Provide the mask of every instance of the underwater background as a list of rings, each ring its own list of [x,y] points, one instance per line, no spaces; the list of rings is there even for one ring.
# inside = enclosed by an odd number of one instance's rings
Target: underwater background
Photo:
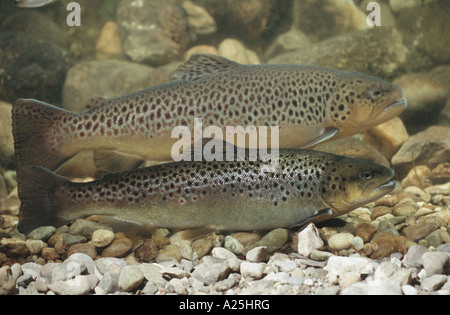
[[[70,0],[62,0],[40,8],[19,8],[11,1],[1,0],[0,7],[0,267],[65,261],[72,253],[84,253],[92,259],[120,258],[126,264],[159,262],[162,269],[169,267],[163,262],[178,261],[172,267],[186,272],[177,275],[161,272],[165,277],[143,277],[138,285],[127,287],[123,282],[118,291],[136,293],[174,293],[178,294],[221,293],[236,294],[240,293],[313,294],[321,290],[337,295],[356,283],[370,284],[363,271],[346,278],[330,266],[327,273],[323,268],[331,255],[346,257],[356,254],[374,260],[389,257],[402,261],[401,268],[415,269],[397,282],[401,293],[410,292],[418,294],[442,290],[450,294],[450,283],[446,280],[434,287],[425,281],[433,275],[450,275],[448,257],[441,267],[428,267],[426,276],[419,276],[425,261],[417,262],[407,255],[411,251],[419,251],[420,255],[450,252],[450,26],[450,0],[378,0],[380,12],[368,8],[369,0],[166,0],[78,0],[80,13],[67,9]],[[77,113],[86,110],[86,101],[93,96],[115,97],[170,81],[168,75],[188,59],[192,53],[217,54],[243,64],[309,64],[370,74],[400,85],[408,101],[408,107],[401,115],[362,134],[320,144],[315,149],[373,161],[392,168],[399,183],[396,192],[340,218],[345,224],[336,226],[326,224],[319,228],[323,255],[312,260],[321,263],[302,262],[297,249],[299,236],[291,231],[276,229],[272,238],[253,233],[208,236],[188,243],[176,239],[176,234],[163,231],[151,238],[135,239],[120,232],[113,234],[110,243],[95,246],[92,232],[54,230],[43,236],[26,236],[16,231],[20,202],[17,193],[16,165],[11,127],[11,108],[16,98],[34,98]],[[223,248],[249,263],[260,264],[261,274],[253,270],[244,272],[231,264],[214,280],[191,276],[202,257],[226,257],[211,251],[215,248]],[[92,152],[83,152],[57,170],[60,174],[82,182],[91,179],[96,172]],[[25,294],[46,293],[69,294],[49,280],[47,286],[36,289],[35,277],[21,283],[16,276],[11,292]],[[273,276],[265,281],[284,281],[282,286],[244,286],[241,279],[262,280],[272,273],[285,272],[286,281]],[[247,258],[247,252],[260,247],[266,247],[266,258]],[[92,287],[81,292],[89,293],[114,293],[113,289]],[[370,26],[367,17],[379,12],[380,26]],[[334,235],[341,235],[344,244],[329,242]],[[311,285],[304,285],[305,279],[315,279]],[[8,278],[0,268],[0,280]]]

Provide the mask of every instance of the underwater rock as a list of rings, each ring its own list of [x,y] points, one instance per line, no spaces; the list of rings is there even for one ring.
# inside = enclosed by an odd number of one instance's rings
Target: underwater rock
[[[302,49],[282,54],[268,60],[269,64],[311,64],[343,70],[348,70],[357,71],[385,78],[393,73],[406,59],[405,47],[403,46],[401,34],[395,28],[381,27],[376,27],[366,30],[353,32],[338,36],[333,37],[311,45]]]
[[[59,26],[47,16],[35,10],[21,10],[3,20],[0,29],[1,31],[18,32],[22,32],[34,37],[36,39],[55,44],[63,48],[67,48],[68,45],[64,28]]]
[[[292,27],[289,31],[282,34],[277,37],[267,49],[265,53],[265,59],[268,59],[277,55],[290,51],[302,49],[311,44],[310,40],[305,33]]]
[[[6,169],[14,167],[15,163],[14,142],[11,127],[12,122],[11,119],[11,104],[0,101],[0,162],[0,166]]]
[[[126,54],[132,61],[146,63],[154,66],[168,63],[174,60],[180,59],[182,54],[190,41],[188,34],[188,21],[187,16],[181,5],[181,1],[177,0],[164,1],[154,0],[143,0],[139,1],[129,0],[121,0],[117,10],[117,22],[119,26],[124,50]]]
[[[246,64],[259,64],[260,62],[257,54],[253,51],[245,47],[243,43],[237,40],[229,38],[231,39],[226,39],[221,42],[218,47],[218,54],[224,57],[239,63]]]
[[[183,8],[187,14],[188,22],[189,29],[197,35],[209,35],[215,33],[217,29],[216,23],[214,19],[203,7],[196,5],[190,1],[185,1],[181,4]]]
[[[358,8],[353,1],[341,0],[296,0],[293,5],[294,25],[309,36],[317,40],[322,40],[334,36],[354,31],[368,29],[369,27],[366,21],[367,15]]]
[[[115,97],[125,94],[128,88],[137,81],[150,74],[153,68],[140,64],[126,61],[112,60],[87,61],[78,63],[68,71],[66,80],[63,91],[63,100],[64,108],[77,113],[91,108],[86,106],[90,98],[97,95],[102,96],[106,98]]]
[[[119,33],[119,29],[117,23],[112,21],[108,21],[103,27],[101,31],[98,39],[96,45],[96,53],[97,51],[96,58],[98,59],[117,58],[121,58],[123,54],[122,44],[121,43]]]
[[[405,9],[416,7],[421,5],[421,0],[389,0],[389,4],[393,12],[398,12]]]
[[[193,0],[192,2],[206,9],[215,20],[218,28],[217,33],[222,34],[227,37],[231,37],[241,39],[245,42],[251,42],[260,39],[266,30],[275,28],[279,22],[276,18],[281,19],[280,14],[289,7],[281,1],[271,0],[241,0],[237,1],[233,0]]]
[[[408,133],[401,119],[396,117],[375,127],[365,132],[363,136],[363,141],[366,141],[372,145],[389,160],[391,160],[392,156],[396,153],[401,146],[409,137]]]
[[[417,52],[423,56],[430,57],[436,63],[445,63],[450,61],[450,54],[447,52],[450,45],[450,38],[448,35],[450,32],[450,25],[448,22],[448,17],[450,14],[450,2],[446,1],[430,1],[425,5],[420,5],[407,9],[403,9],[398,12],[397,26],[404,36],[405,43],[409,46],[417,48]]]
[[[413,166],[413,159],[415,165],[426,165],[432,169],[442,163],[450,161],[450,127],[446,126],[432,126],[423,131],[410,137],[402,146],[392,159],[392,164],[394,169],[399,177],[402,179]]]
[[[414,133],[436,123],[445,105],[448,94],[448,89],[438,80],[425,73],[410,73],[397,78],[392,82],[399,85],[403,88],[408,102],[408,108],[399,116],[403,121],[406,127],[410,133]]]
[[[185,54],[184,55],[184,60],[187,61],[190,57],[191,55],[196,53],[211,54],[217,55],[218,54],[217,49],[215,46],[209,45],[196,45],[198,46],[194,46],[187,50]]]
[[[55,44],[39,40],[22,32],[5,32],[0,35],[0,67],[2,71],[0,74],[0,99],[5,101],[12,102],[19,98],[33,98],[56,104],[60,103],[62,88],[69,65],[69,59],[66,51]]]

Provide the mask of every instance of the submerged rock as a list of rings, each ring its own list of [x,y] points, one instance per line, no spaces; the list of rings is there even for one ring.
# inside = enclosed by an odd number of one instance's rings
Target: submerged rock
[[[61,92],[64,81],[69,65],[69,60],[67,52],[60,47],[54,44],[40,40],[21,32],[5,32],[0,35],[0,67],[2,70],[0,73],[0,98],[6,101],[12,102],[19,98],[34,98],[46,102],[59,104],[61,100]]]
[[[405,48],[400,34],[395,28],[379,27],[371,29],[353,32],[338,36],[333,37],[311,45],[306,48],[282,54],[268,60],[268,63],[273,64],[281,63],[288,64],[311,64],[343,70],[350,70],[362,72],[381,77],[389,77],[406,59]]]
[[[152,0],[143,0],[139,1],[129,0],[122,0],[119,4],[117,11],[117,22],[119,26],[124,50],[127,56],[136,62],[146,63],[152,65],[162,65],[181,58],[181,56],[190,40],[188,34],[188,21],[187,16],[181,5],[181,1],[175,0],[166,1]]]
[[[394,156],[392,159],[392,165],[397,174],[402,179],[413,166],[413,159],[415,165],[425,165],[432,169],[442,163],[450,161],[450,127],[446,126],[432,126],[427,129],[409,138]]]

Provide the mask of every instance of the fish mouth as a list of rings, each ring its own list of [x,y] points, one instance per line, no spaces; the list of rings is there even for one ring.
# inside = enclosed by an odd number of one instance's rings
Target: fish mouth
[[[402,110],[403,111],[407,106],[407,99],[403,97],[402,99],[396,101],[389,105],[385,108],[384,108],[383,112],[389,111],[397,108]]]
[[[372,189],[373,185],[369,185],[364,189],[363,194],[367,199],[366,203],[373,201],[379,198],[392,191],[396,186],[396,181],[391,178],[393,177],[390,177],[390,178],[380,185],[377,186],[373,188]]]

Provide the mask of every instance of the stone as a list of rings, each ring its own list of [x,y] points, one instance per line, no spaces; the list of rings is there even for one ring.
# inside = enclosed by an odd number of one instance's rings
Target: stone
[[[162,268],[160,265],[147,263],[143,263],[138,267],[140,267],[144,274],[145,279],[150,283],[154,283],[156,285],[160,287],[164,287],[167,282],[167,280],[163,278],[162,274],[161,273]]]
[[[377,259],[381,258],[388,257],[393,253],[406,254],[410,246],[412,246],[416,244],[407,238],[403,236],[390,234],[385,232],[378,232],[373,236],[372,242],[376,247],[370,257],[373,259]]]
[[[377,227],[372,224],[364,222],[359,224],[358,225],[355,232],[355,234],[356,236],[361,238],[364,243],[366,243],[370,241],[377,230]]]
[[[118,24],[112,21],[106,22],[101,31],[96,44],[96,59],[116,58],[120,58],[123,54],[122,45],[120,39],[119,33],[119,29]]]
[[[130,292],[136,289],[143,281],[145,279],[144,274],[139,266],[124,266],[121,271],[119,278],[118,285],[120,289],[126,292]]]
[[[181,279],[189,276],[189,273],[186,271],[180,268],[176,267],[167,267],[160,270],[160,272],[164,278],[169,279],[176,278]]]
[[[14,293],[15,287],[15,280],[12,273],[11,268],[10,266],[5,266],[0,268],[0,295],[9,295]]]
[[[423,264],[423,255],[427,252],[428,252],[427,248],[421,245],[414,245],[409,248],[405,256],[404,255],[403,264],[408,268],[415,268],[419,269],[422,268]]]
[[[82,253],[88,256],[93,259],[97,256],[97,252],[95,246],[91,243],[93,242],[89,242],[87,243],[75,244],[71,246],[67,252],[67,255],[70,256],[75,253]]]
[[[237,258],[235,254],[229,250],[225,248],[221,247],[216,247],[214,248],[213,248],[211,253],[213,257],[216,257],[224,260],[228,260],[235,259]]]
[[[140,262],[149,262],[155,258],[156,258],[159,253],[159,248],[155,241],[152,239],[147,239],[143,240],[142,244],[134,250],[134,255],[136,259]]]
[[[242,64],[260,64],[259,58],[255,52],[245,47],[243,43],[235,39],[228,38],[224,40],[219,44],[218,49],[218,54],[224,57]]]
[[[64,85],[63,92],[63,103],[65,108],[73,112],[78,113],[94,107],[89,101],[91,97],[98,95],[108,98],[116,97],[125,94],[130,87],[132,85],[148,76],[152,72],[153,68],[140,64],[127,61],[115,60],[95,60],[93,61],[87,61],[79,62],[69,69]]]
[[[246,254],[246,259],[250,262],[256,263],[265,262],[269,259],[268,251],[266,246],[259,246],[249,250]]]
[[[229,250],[233,253],[237,254],[241,254],[244,249],[244,245],[237,240],[237,239],[230,235],[227,235],[224,240],[224,247]]]
[[[347,249],[351,247],[354,236],[353,234],[349,233],[339,233],[332,236],[328,240],[328,244],[330,248],[330,249],[338,251],[340,250]]]
[[[48,289],[52,290],[55,293],[59,295],[85,295],[89,293],[92,289],[92,275],[78,275],[71,279],[64,281],[61,280],[54,283],[47,284]],[[98,283],[98,278],[96,280]],[[94,286],[95,288],[96,282]]]
[[[217,49],[215,46],[207,45],[197,45],[188,49],[184,55],[184,60],[186,61],[190,58],[192,54],[210,54],[217,55],[218,53]]]
[[[293,8],[294,16],[294,20],[293,24],[300,29],[316,40],[321,40],[329,37],[343,34],[359,30],[369,29],[369,27],[366,21],[367,14],[358,8],[353,1],[339,0],[299,0],[294,2]]]
[[[448,94],[448,89],[438,80],[425,73],[408,73],[397,78],[392,82],[399,85],[404,89],[404,94],[408,101],[408,109],[401,113],[399,117],[403,122],[410,133],[416,133],[424,129],[437,120],[445,105]]]
[[[56,228],[52,226],[44,226],[37,228],[27,234],[27,238],[29,239],[46,241],[53,235],[56,230]]]
[[[42,249],[41,254],[42,257],[47,260],[55,260],[60,258],[60,255],[56,252],[55,248],[50,247],[46,247]]]
[[[117,9],[117,23],[119,27],[124,50],[126,54],[132,61],[154,65],[160,65],[165,64],[179,58],[181,54],[190,42],[190,38],[188,34],[188,19],[186,14],[182,7],[181,1],[172,1],[144,0],[137,2],[133,0],[121,0]]]
[[[158,256],[154,260],[158,263],[175,260],[179,261],[183,258],[182,253],[180,247],[176,245],[170,244],[160,250]]]
[[[380,280],[375,280],[367,283],[363,282],[359,282],[354,284],[349,287],[345,288],[341,291],[341,295],[401,295],[402,291],[401,287],[397,284],[391,282]]]
[[[247,246],[255,243],[259,241],[261,238],[260,234],[256,233],[244,232],[235,232],[237,233],[232,233],[231,236],[244,246]]]
[[[405,9],[407,9],[415,7],[421,5],[421,1],[419,0],[389,0],[389,4],[393,12],[399,12]]]
[[[287,17],[290,7],[275,0],[265,0],[261,1],[247,0],[236,1],[232,0],[193,0],[192,2],[206,9],[211,16],[215,19],[218,28],[217,33],[240,39],[246,42],[254,43],[263,40],[268,30],[276,30],[278,25],[284,22]]]
[[[366,141],[372,145],[389,160],[391,159],[401,146],[409,137],[408,133],[405,126],[400,118],[396,117],[388,121],[378,125],[369,130],[364,133],[363,137],[363,141]]]
[[[122,257],[129,253],[132,248],[132,241],[128,238],[122,233],[120,232],[115,234],[115,237],[112,243],[101,252],[101,256],[104,257]]]
[[[100,258],[94,261],[97,268],[101,274],[105,274],[109,272],[120,273],[123,267],[127,265],[127,264],[123,259],[109,257],[105,258]]]
[[[436,223],[432,222],[428,223],[418,224],[413,226],[407,227],[402,231],[402,235],[413,241],[417,241],[425,237],[431,233],[432,232],[438,229],[439,227]]]
[[[187,295],[188,293],[189,284],[187,279],[186,278],[182,279],[178,279],[174,278],[169,281],[169,286],[171,286],[173,287],[176,294],[181,295]]]
[[[203,7],[196,5],[190,1],[184,1],[182,4],[183,9],[186,11],[187,16],[187,20],[190,31],[191,30],[198,35],[209,35],[215,33],[217,29],[216,23],[214,19]]]
[[[257,246],[266,246],[269,253],[272,253],[277,250],[283,247],[284,245],[287,241],[289,236],[288,234],[288,230],[286,229],[279,228],[274,230],[273,230],[268,233],[264,236],[261,239],[257,244],[259,245]]]
[[[222,241],[223,241],[223,236],[218,236],[214,234],[213,235],[209,235],[205,237],[203,237],[194,241],[191,246],[193,252],[197,253],[197,256],[199,259],[206,255],[211,251],[214,246],[220,246]]]
[[[359,275],[365,274],[369,274],[375,271],[375,268],[373,263],[370,259],[362,257],[350,257],[336,256],[332,256],[328,258],[327,265],[323,268],[330,273],[341,276],[345,273],[355,273]]]
[[[26,245],[31,254],[39,254],[42,250],[43,248],[47,246],[47,244],[40,240],[35,240],[29,239],[26,241]]]
[[[413,167],[413,158],[415,165],[425,165],[432,169],[442,163],[450,161],[450,127],[446,126],[432,126],[423,131],[418,133],[410,137],[393,157],[392,162],[393,167],[398,177],[403,178]]]
[[[112,230],[112,228],[102,224],[95,222],[83,219],[78,219],[70,226],[69,231],[69,233],[75,235],[80,235],[90,239],[92,238],[92,234],[97,230],[102,229]]]
[[[362,250],[364,245],[364,242],[361,237],[357,236],[355,237],[354,237],[351,243],[351,244],[353,247],[354,248],[358,251]]]
[[[401,287],[402,289],[403,294],[406,295],[416,295],[418,294],[418,290],[414,287],[411,285],[405,285]]]
[[[435,291],[439,289],[447,282],[448,278],[446,275],[436,274],[423,280],[421,285],[423,289],[430,292]]]
[[[102,290],[102,294],[109,294],[118,291],[119,287],[119,279],[120,273],[116,272],[108,271],[110,272],[105,273],[97,285],[96,290],[99,288]]]
[[[381,280],[391,282],[403,286],[411,283],[412,277],[412,269],[406,269],[399,267],[395,262],[385,261],[387,262],[382,262],[375,272],[374,277],[375,280]]]
[[[394,28],[375,27],[370,29],[357,31],[334,37],[313,44],[299,50],[284,53],[268,60],[269,64],[311,64],[343,70],[349,70],[362,72],[377,76],[382,78],[391,75],[406,59],[405,48],[400,33]]]
[[[99,248],[107,246],[114,240],[114,232],[110,230],[102,229],[100,229],[93,232],[91,240],[92,240],[92,244],[96,247],[100,247]]]
[[[417,203],[413,201],[406,200],[405,202],[401,202],[394,206],[392,213],[395,216],[410,216],[415,215],[420,206]]]
[[[435,251],[431,251],[423,254],[423,266],[425,270],[427,277],[430,277],[436,274],[441,274],[450,275],[450,254],[445,252]]]
[[[264,264],[260,263],[252,262],[242,262],[240,266],[240,271],[241,275],[248,279],[257,280],[261,278],[262,278],[263,273],[264,269]]]
[[[219,263],[214,263],[208,266],[204,264],[198,265],[191,275],[192,277],[206,285],[214,284],[216,282],[225,279],[228,275],[230,271],[229,263],[225,262],[221,262]]]
[[[299,30],[293,27],[288,31],[278,36],[266,50],[265,57],[266,60],[279,54],[281,54],[289,51],[298,50],[310,45],[311,41],[309,39],[306,34]]]
[[[298,247],[297,252],[301,255],[309,258],[314,250],[320,249],[325,245],[320,237],[318,229],[316,228],[314,224],[309,224],[307,227],[298,233]]]
[[[69,64],[69,57],[67,53],[63,48],[51,43],[39,40],[32,36],[21,32],[3,32],[0,36],[0,49],[2,53],[0,57],[0,66],[3,70],[0,75],[0,98],[4,101],[13,102],[18,98],[31,98],[54,104],[60,104],[62,88]]]

